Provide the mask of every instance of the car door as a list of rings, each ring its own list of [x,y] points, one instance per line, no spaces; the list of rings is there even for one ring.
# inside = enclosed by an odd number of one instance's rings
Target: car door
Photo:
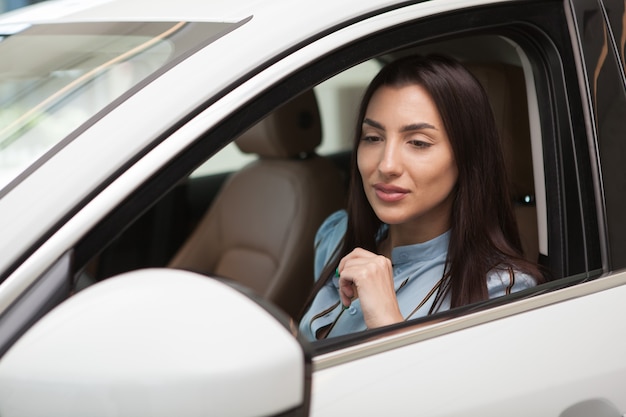
[[[320,341],[317,347],[320,354],[314,357],[312,415],[348,414],[357,410],[368,415],[466,415],[573,416],[588,415],[621,416],[626,408],[625,387],[626,365],[621,353],[626,346],[626,329],[617,319],[623,312],[624,283],[626,276],[623,272],[605,273],[621,269],[624,209],[617,206],[624,202],[617,192],[624,177],[616,168],[622,154],[617,148],[623,97],[623,44],[617,48],[621,25],[610,28],[606,15],[615,23],[623,14],[623,4],[607,2],[606,11],[597,2],[573,2],[566,4],[556,2],[492,7],[504,23],[494,31],[508,37],[526,54],[536,84],[530,88],[530,120],[541,123],[546,192],[548,249],[541,252],[557,275],[548,286],[556,290],[530,298],[437,323],[424,323],[404,332],[382,333],[355,341],[346,340],[325,346]],[[463,30],[462,26],[451,17],[441,17],[440,28]],[[482,12],[468,10],[463,14],[479,30]],[[596,140],[611,151],[611,156],[596,153]],[[520,30],[532,46],[515,37],[508,29]],[[557,290],[558,284],[594,280]],[[532,115],[533,90],[539,111]],[[610,178],[597,171],[599,166],[611,173]],[[543,22],[549,19],[552,32]],[[560,234],[564,239],[554,246]]]

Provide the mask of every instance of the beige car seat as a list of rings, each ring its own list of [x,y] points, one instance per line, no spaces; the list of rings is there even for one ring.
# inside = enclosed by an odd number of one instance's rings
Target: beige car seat
[[[257,154],[259,158],[231,176],[226,182],[198,226],[171,261],[169,266],[234,279],[280,307],[293,317],[301,309],[313,283],[314,237],[318,227],[327,216],[344,205],[345,193],[343,180],[339,169],[329,160],[314,153],[321,140],[321,121],[314,91],[309,91],[281,107],[236,139],[237,146],[245,153]]]
[[[525,82],[523,70],[519,67],[501,63],[465,63],[466,67],[470,70],[481,83],[489,96],[502,141],[506,166],[507,166],[515,212],[525,257],[532,262],[537,262],[539,257],[538,242],[537,215],[535,204],[535,195],[527,101]]]

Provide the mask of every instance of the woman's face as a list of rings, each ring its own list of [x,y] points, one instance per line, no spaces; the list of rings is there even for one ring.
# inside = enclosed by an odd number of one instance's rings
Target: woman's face
[[[397,245],[422,242],[431,239],[448,230],[453,199],[453,190],[457,181],[458,173],[451,145],[437,109],[429,94],[420,85],[408,85],[401,87],[381,86],[373,95],[368,105],[362,127],[362,133],[357,152],[357,165],[362,178],[365,194],[375,213],[382,222],[389,224],[391,233],[404,235],[406,242],[395,241]]]

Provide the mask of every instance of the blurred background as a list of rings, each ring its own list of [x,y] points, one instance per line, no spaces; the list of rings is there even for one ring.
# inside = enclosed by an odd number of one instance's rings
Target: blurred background
[[[32,4],[41,2],[46,0],[0,0],[0,13],[2,13]]]

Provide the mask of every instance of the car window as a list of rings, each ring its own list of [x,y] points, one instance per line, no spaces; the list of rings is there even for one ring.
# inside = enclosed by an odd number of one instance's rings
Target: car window
[[[321,112],[323,132],[323,141],[318,151],[322,156],[350,150],[353,144],[354,131],[359,103],[366,87],[383,65],[379,59],[372,59],[350,68],[322,83],[315,87],[315,92],[317,96]]]
[[[202,222],[203,217],[223,188],[256,157],[242,154],[232,142],[214,155],[202,154],[198,149],[213,149],[199,145],[235,139],[255,121],[267,116],[292,99],[312,90],[317,98],[323,127],[322,142],[316,151],[329,160],[347,177],[349,166],[349,152],[357,103],[365,86],[385,61],[409,54],[441,53],[451,55],[466,65],[488,90],[505,144],[507,163],[514,187],[512,199],[527,258],[543,267],[550,281],[538,289],[497,301],[494,305],[585,280],[600,275],[595,248],[597,236],[585,235],[596,214],[589,207],[581,210],[581,201],[593,199],[585,175],[580,175],[578,160],[588,153],[584,128],[570,122],[582,113],[580,103],[570,100],[567,91],[577,91],[576,76],[570,72],[565,79],[561,73],[562,59],[571,64],[572,59],[569,43],[554,44],[545,40],[548,35],[561,40],[563,27],[554,27],[533,15],[527,19],[537,19],[543,30],[540,34],[524,26],[500,27],[502,16],[517,15],[520,10],[503,6],[502,10],[476,12],[477,22],[489,29],[473,31],[464,18],[454,15],[446,21],[455,27],[466,29],[460,34],[442,33],[438,20],[417,22],[372,35],[323,57],[276,85],[268,86],[267,95],[253,105],[245,105],[222,125],[198,139],[198,148],[192,147],[171,165],[177,177],[166,169],[145,187],[155,187],[159,200],[103,251],[88,259],[86,272],[95,282],[126,270],[152,266],[166,266]],[[255,228],[245,221],[238,233],[253,234]],[[313,276],[298,276],[293,279],[310,286]],[[249,203],[243,198],[232,208],[233,212]],[[229,262],[236,266],[243,258],[233,255]],[[339,64],[338,56],[350,56],[346,62]],[[314,250],[312,239],[301,243]],[[283,94],[286,90],[294,93],[287,100]],[[181,177],[180,173],[191,171],[192,175]],[[382,46],[372,50],[373,41]],[[315,230],[320,223],[314,223],[309,226]],[[84,241],[97,247],[88,237]],[[167,193],[161,188],[170,183]]]
[[[491,36],[466,37],[418,46],[375,57],[339,73],[311,88],[319,106],[322,128],[322,141],[315,151],[335,163],[344,178],[349,177],[349,152],[352,146],[357,109],[364,89],[384,63],[402,55],[415,54],[445,53],[463,62],[484,85],[493,103],[494,112],[502,134],[509,174],[513,180],[515,191],[512,197],[527,259],[533,262],[550,257],[547,239],[547,218],[543,166],[542,136],[533,124],[538,124],[537,92],[532,72],[527,63],[529,58],[509,40]],[[166,265],[197,227],[201,227],[202,219],[225,187],[231,186],[230,178],[237,175],[259,157],[253,153],[243,153],[235,143],[231,143],[210,158],[191,174],[178,189],[165,199],[140,222],[101,257],[96,275],[98,279],[129,268],[141,267],[143,258],[150,255],[156,248],[142,245],[140,241],[147,233],[152,234],[157,222],[161,223],[159,212],[177,212],[182,209],[185,215],[167,221],[167,226],[158,226],[161,232],[178,234],[154,239],[165,256],[158,260],[157,267]],[[127,258],[128,264],[121,266],[118,259],[132,247],[136,253],[135,259]],[[313,229],[308,246],[313,251]],[[276,201],[277,208],[289,203]],[[316,230],[321,221],[309,225]],[[312,281],[314,275],[309,271],[308,283]],[[480,44],[484,47],[478,49],[473,46]]]
[[[322,142],[316,151],[322,155],[331,155],[338,152],[347,151],[351,149],[357,107],[361,97],[368,83],[375,75],[382,65],[379,61],[374,59],[355,66],[321,83],[314,88],[321,114],[322,124]],[[204,164],[194,171],[191,177],[196,177],[228,171],[238,170],[246,164],[256,159],[255,155],[245,154],[232,142]]]

